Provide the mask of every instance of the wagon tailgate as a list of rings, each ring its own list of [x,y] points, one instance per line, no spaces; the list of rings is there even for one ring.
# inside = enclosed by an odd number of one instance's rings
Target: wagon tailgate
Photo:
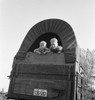
[[[70,75],[72,74],[71,67],[72,66],[64,65],[39,65],[23,64],[19,64],[18,66],[17,64],[15,71],[16,69],[14,76],[14,80],[13,93],[19,94],[30,95],[34,96],[34,90],[37,89],[46,90],[47,92],[47,96],[45,97],[53,98],[57,98],[55,97],[62,95],[60,96],[65,96],[68,91],[67,92],[68,84],[69,84],[68,81],[70,81]]]

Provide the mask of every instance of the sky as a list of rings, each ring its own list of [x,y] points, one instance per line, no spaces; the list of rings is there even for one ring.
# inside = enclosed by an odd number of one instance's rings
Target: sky
[[[3,87],[5,91],[8,91],[9,84],[9,80],[7,76],[9,76],[12,69],[12,65],[14,57],[18,51],[23,40],[27,33],[33,25],[34,25],[40,21],[41,21],[48,18],[58,18],[63,20],[69,23],[72,27],[75,33],[75,35],[77,39],[78,45],[82,48],[86,49],[88,48],[91,50],[95,50],[95,8],[95,0],[0,0],[0,89],[1,91]]]

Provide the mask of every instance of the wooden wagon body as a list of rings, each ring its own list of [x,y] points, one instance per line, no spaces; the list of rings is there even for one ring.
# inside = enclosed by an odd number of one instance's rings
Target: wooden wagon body
[[[58,19],[48,19],[38,23],[31,28],[27,34],[19,50],[14,58],[14,60],[10,77],[10,83],[7,97],[9,98],[18,99],[44,99],[51,100],[49,99],[72,100],[76,100],[76,73],[77,73],[79,69],[79,65],[76,62],[78,50],[77,49],[77,43],[74,32],[70,25],[66,22],[62,20]],[[49,42],[51,38],[56,37],[61,45],[63,46],[64,52],[60,53],[62,54],[53,53],[49,53],[45,55],[41,55],[33,53],[33,50],[38,47],[40,41],[44,40],[45,41],[49,44],[47,44],[48,48],[50,44]]]

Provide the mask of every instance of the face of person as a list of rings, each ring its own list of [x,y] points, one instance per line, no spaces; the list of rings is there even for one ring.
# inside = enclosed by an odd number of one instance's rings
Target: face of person
[[[51,45],[51,47],[56,48],[58,45],[58,43],[56,42],[52,42]]]
[[[40,46],[40,48],[45,48],[46,46],[46,44],[45,43],[41,43]]]

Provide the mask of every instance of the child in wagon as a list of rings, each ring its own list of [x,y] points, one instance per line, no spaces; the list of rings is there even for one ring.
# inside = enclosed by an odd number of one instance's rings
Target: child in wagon
[[[44,41],[41,41],[40,44],[39,48],[35,49],[34,52],[40,54],[45,54],[50,52],[50,51],[47,47],[46,45],[48,44]]]
[[[52,38],[50,41],[51,45],[50,48],[51,52],[56,53],[61,53],[63,49],[63,47],[58,45],[58,40],[56,38]]]

